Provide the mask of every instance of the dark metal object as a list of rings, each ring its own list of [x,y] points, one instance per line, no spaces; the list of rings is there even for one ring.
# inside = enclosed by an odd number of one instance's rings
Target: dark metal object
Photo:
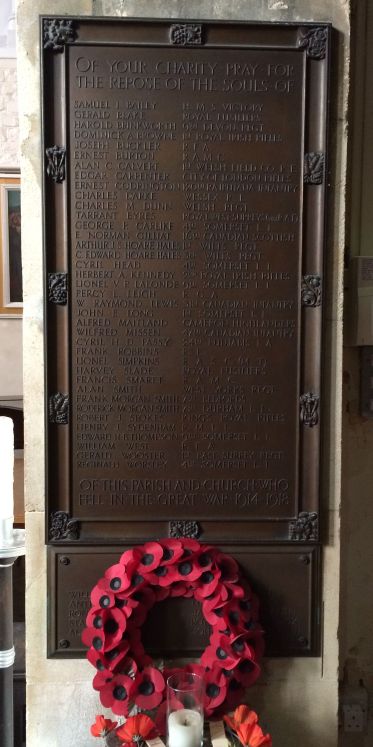
[[[289,539],[293,541],[302,541],[306,542],[313,541],[318,541],[319,537],[318,513],[314,512],[311,513],[307,512],[301,512],[295,521],[290,522],[289,529]],[[305,563],[305,560],[301,561]]]
[[[69,393],[70,415],[51,404],[52,420],[48,425],[48,515],[59,510],[80,518],[79,543],[119,543],[124,536],[131,543],[168,535],[170,522],[199,522],[206,542],[288,542],[289,522],[302,511],[318,511],[319,429],[299,434],[299,393],[320,390],[321,358],[321,315],[300,307],[302,275],[322,276],[324,182],[316,190],[303,188],[303,152],[308,151],[306,177],[312,185],[319,179],[320,159],[313,149],[326,150],[327,58],[313,64],[299,47],[299,35],[315,25],[204,23],[199,44],[199,24],[174,23],[158,21],[80,18],[78,44],[67,44],[63,58],[46,52],[44,80],[45,143],[68,143],[65,189],[45,187],[45,273],[68,272],[68,314],[47,303],[47,391]],[[307,304],[318,293],[314,286],[305,294]]]
[[[51,177],[55,183],[61,183],[65,180],[66,174],[65,166],[66,160],[66,148],[59,146],[55,145],[46,149],[46,155],[48,160],[47,165],[47,175]]]
[[[302,301],[303,306],[312,307],[317,307],[321,305],[322,290],[321,285],[321,277],[318,275],[305,275],[302,279],[301,295]]]
[[[54,52],[64,52],[65,44],[74,42],[77,37],[76,29],[74,28],[75,22],[66,18],[61,19],[44,19],[43,24],[43,46],[45,50],[50,50]]]
[[[12,566],[15,559],[0,559],[0,606],[2,613],[0,616],[0,655],[5,651],[10,651],[13,647],[13,602],[12,579]],[[13,733],[14,729],[13,716],[13,665],[0,667],[0,742],[3,747],[13,747]]]
[[[58,392],[50,396],[49,401],[49,422],[54,423],[59,425],[63,424],[67,424],[69,419],[69,397],[65,393]]]
[[[79,523],[76,519],[71,519],[67,513],[62,511],[58,511],[51,514],[50,521],[49,537],[51,541],[72,540],[79,540]],[[64,556],[60,563],[67,564],[70,562],[68,558]]]
[[[274,547],[266,544],[259,546],[239,546],[219,545],[222,551],[231,554],[237,561],[260,600],[260,620],[266,633],[266,654],[273,656],[314,656],[319,654],[319,572],[320,548],[316,545],[302,544],[302,556],[307,557],[308,563],[299,562],[299,545],[295,543]],[[84,655],[85,649],[81,642],[81,636],[90,602],[91,589],[103,575],[106,568],[116,563],[125,548],[122,544],[114,547],[84,547],[78,545],[69,550],[70,565],[62,565],[58,560],[62,548],[48,547],[48,593],[49,597],[48,648],[49,657],[70,658]],[[174,658],[181,654],[185,657],[198,657],[207,644],[211,633],[210,626],[203,620],[200,603],[184,598],[155,605],[142,629],[142,638],[147,652],[153,655]],[[63,639],[70,642],[69,648],[62,649],[60,643]]]
[[[324,180],[325,156],[324,152],[311,152],[305,154],[304,161],[304,183],[312,185],[321,185]]]
[[[327,29],[324,27],[316,27],[314,28],[302,30],[301,37],[299,44],[300,47],[306,49],[307,55],[310,59],[319,60],[325,60],[328,37]]]
[[[50,302],[60,305],[66,305],[67,301],[67,273],[48,273],[48,298]]]
[[[61,639],[59,642],[59,648],[64,649],[65,649],[69,648],[70,644],[70,642],[66,639]]]
[[[312,392],[301,395],[300,400],[300,418],[303,425],[311,428],[317,425],[319,421],[319,396],[314,394]]]
[[[182,46],[202,45],[202,28],[201,24],[173,24],[170,28],[170,40],[172,44]]]
[[[182,537],[191,538],[197,539],[200,535],[201,530],[198,522],[192,520],[186,521],[179,520],[170,521],[169,528],[169,537],[178,538]]]

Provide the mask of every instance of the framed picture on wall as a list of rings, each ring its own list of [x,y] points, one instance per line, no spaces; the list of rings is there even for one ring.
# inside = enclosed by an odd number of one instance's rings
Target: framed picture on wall
[[[0,175],[0,223],[1,227],[0,238],[0,315],[12,316],[22,314],[23,301],[22,278],[21,245],[21,200],[20,177],[11,175]]]

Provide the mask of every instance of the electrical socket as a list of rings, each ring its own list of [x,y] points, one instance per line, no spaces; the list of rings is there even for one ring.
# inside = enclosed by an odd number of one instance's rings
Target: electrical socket
[[[343,720],[344,732],[363,732],[365,727],[366,718],[362,706],[359,704],[347,704],[343,706]]]

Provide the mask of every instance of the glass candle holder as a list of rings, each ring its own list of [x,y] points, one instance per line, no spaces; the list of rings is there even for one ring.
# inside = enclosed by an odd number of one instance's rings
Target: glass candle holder
[[[204,680],[197,674],[180,671],[169,677],[167,681],[167,741],[168,747],[201,747],[203,740],[203,729],[204,723],[203,714]]]

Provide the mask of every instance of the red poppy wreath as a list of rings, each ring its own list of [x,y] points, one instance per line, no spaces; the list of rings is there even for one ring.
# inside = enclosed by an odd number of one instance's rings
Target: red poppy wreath
[[[87,658],[97,671],[93,680],[93,688],[99,691],[102,706],[112,709],[113,713],[126,716],[134,706],[141,710],[149,711],[162,705],[166,696],[166,681],[171,671],[157,669],[145,651],[141,641],[141,627],[154,604],[173,597],[187,597],[196,599],[201,603],[203,616],[211,626],[210,642],[201,657],[200,664],[189,664],[185,669],[203,675],[205,682],[205,697],[204,706],[206,716],[219,715],[235,706],[242,699],[245,689],[255,682],[260,673],[259,661],[263,651],[263,632],[258,621],[258,602],[234,559],[213,546],[203,545],[192,539],[166,539],[158,542],[149,542],[124,552],[118,563],[108,568],[91,592],[92,607],[88,613],[82,637],[83,643],[89,647]]]

